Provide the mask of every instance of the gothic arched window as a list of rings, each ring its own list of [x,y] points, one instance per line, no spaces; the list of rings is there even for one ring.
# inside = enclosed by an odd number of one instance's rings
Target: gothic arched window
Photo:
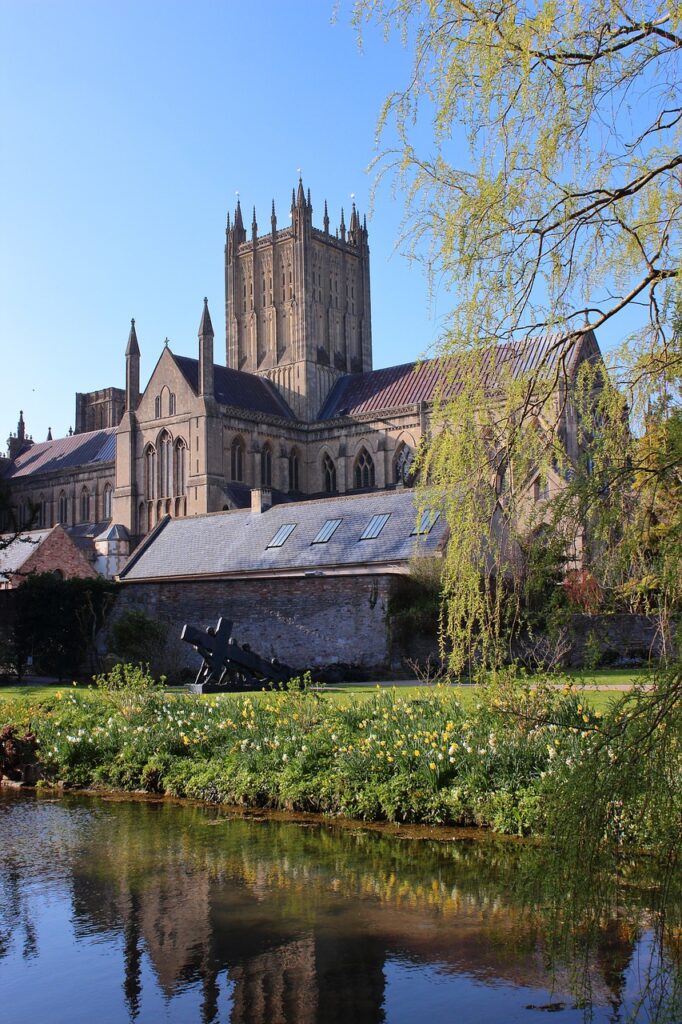
[[[268,487],[272,487],[272,451],[268,442],[263,447],[261,453],[261,486]]]
[[[61,491],[59,495],[58,504],[58,520],[60,524],[67,524],[68,518],[68,500],[65,492]]]
[[[327,493],[335,493],[337,489],[336,472],[335,464],[329,454],[325,453],[323,457],[322,464],[324,491]]]
[[[299,492],[299,467],[300,461],[297,449],[293,448],[289,455],[289,491]]]
[[[161,418],[161,398],[159,394],[155,399],[155,418]]]
[[[147,528],[146,517],[146,506],[144,502],[141,502],[138,507],[138,516],[137,531],[140,536],[145,533]]]
[[[163,431],[159,440],[159,496],[166,497],[171,494],[172,478],[172,440],[170,435],[167,431]]]
[[[174,461],[173,472],[174,494],[177,496],[182,496],[186,494],[187,460],[187,445],[183,438],[179,438],[175,443],[174,450]]]
[[[112,489],[110,484],[106,484],[103,493],[103,518],[106,520],[111,519],[112,513]]]
[[[80,522],[87,522],[89,517],[89,494],[88,490],[85,486],[81,491],[80,500]]]
[[[230,452],[230,477],[233,482],[242,482],[244,475],[244,441],[239,437],[235,437],[232,442]]]
[[[358,489],[374,487],[375,483],[375,472],[373,460],[367,450],[363,446],[356,459],[354,469],[354,478],[355,488]]]
[[[173,417],[176,413],[176,397],[174,393],[170,393],[169,400],[169,415]]]
[[[406,484],[413,480],[413,471],[414,453],[408,444],[403,442],[397,450],[394,462],[394,482]]]
[[[156,494],[156,450],[150,443],[145,450],[145,495],[148,500],[152,500]]]

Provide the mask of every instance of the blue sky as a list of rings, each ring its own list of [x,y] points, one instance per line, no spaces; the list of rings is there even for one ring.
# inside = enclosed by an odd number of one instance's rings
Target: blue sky
[[[344,4],[333,23],[333,0],[272,0],[193,2],[186,0],[0,0],[0,323],[0,438],[15,430],[20,407],[34,439],[63,435],[74,421],[74,393],[124,383],[124,353],[131,316],[136,318],[146,380],[168,335],[175,352],[194,355],[203,296],[208,295],[216,334],[216,359],[224,361],[224,225],[238,189],[248,221],[254,203],[264,230],[274,196],[281,224],[287,224],[290,195],[300,167],[312,194],[315,223],[321,223],[323,200],[328,198],[333,225],[353,192],[361,211],[367,211],[372,179],[366,168],[375,154],[375,121],[388,88],[403,77],[409,61],[400,46],[370,35],[361,54]],[[423,352],[437,334],[437,319],[422,272],[394,250],[403,208],[387,187],[380,191],[370,223],[375,366],[407,361]]]
[[[315,224],[321,225],[323,202],[327,197],[333,226],[353,192],[361,212],[368,210],[377,117],[386,94],[407,79],[409,59],[396,38],[387,44],[377,33],[367,32],[361,53],[350,20],[350,0],[341,0],[335,21],[332,0],[7,0],[0,0],[0,450],[22,407],[35,440],[64,435],[74,420],[74,392],[124,384],[124,353],[131,316],[136,318],[145,381],[167,336],[174,351],[195,356],[203,295],[208,295],[216,336],[216,359],[224,362],[224,225],[238,190],[247,221],[255,203],[261,231],[266,228],[274,196],[281,224],[287,224],[290,195],[300,169],[312,194]],[[441,292],[431,299],[422,270],[396,251],[403,205],[387,183],[379,189],[369,223],[375,367],[404,362],[423,354],[434,340],[453,297]]]

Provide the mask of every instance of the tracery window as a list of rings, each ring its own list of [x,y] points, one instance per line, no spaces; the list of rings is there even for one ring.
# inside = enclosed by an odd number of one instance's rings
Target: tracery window
[[[294,447],[289,454],[289,491],[299,492],[299,463],[300,463],[298,451]]]
[[[406,484],[412,481],[413,475],[414,452],[404,441],[399,447],[397,451],[394,463],[394,482]]]
[[[242,482],[244,474],[243,472],[244,454],[244,441],[239,437],[235,437],[232,442],[230,452],[230,477],[233,482]]]
[[[159,497],[166,497],[171,494],[172,480],[172,440],[170,434],[164,430],[159,440]]]
[[[176,496],[184,496],[186,493],[187,477],[187,464],[188,450],[186,442],[183,438],[179,438],[176,442],[174,448],[174,461],[173,474],[174,492]]]
[[[363,446],[356,459],[354,469],[354,478],[355,488],[358,489],[374,487],[375,483],[375,472],[373,460],[367,450]]]
[[[334,462],[328,453],[325,453],[322,460],[323,479],[324,491],[327,493],[335,493],[337,489],[336,470]]]
[[[272,487],[272,451],[268,442],[263,447],[261,453],[261,486],[268,487]]]
[[[149,444],[145,450],[145,495],[148,500],[154,499],[156,495],[156,451],[153,445]]]

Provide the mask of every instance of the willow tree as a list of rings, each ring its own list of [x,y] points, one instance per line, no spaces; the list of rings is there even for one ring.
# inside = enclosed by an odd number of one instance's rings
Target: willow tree
[[[682,193],[681,105],[682,7],[679,3],[596,0],[492,0],[357,0],[353,15],[360,31],[366,22],[378,24],[388,36],[396,32],[413,55],[411,76],[387,98],[379,120],[378,183],[388,176],[405,197],[403,240],[411,257],[424,263],[432,279],[453,292],[453,306],[437,351],[457,369],[458,385],[444,387],[433,432],[422,453],[423,474],[445,502],[452,538],[445,568],[443,633],[453,645],[453,668],[461,667],[469,652],[495,661],[506,626],[515,619],[521,580],[517,556],[533,536],[573,526],[573,537],[565,536],[568,559],[588,519],[594,558],[617,549],[622,565],[601,565],[603,586],[612,586],[626,559],[622,526],[636,523],[631,484],[641,456],[641,472],[650,476],[654,462],[624,429],[626,406],[641,428],[654,406],[665,419],[679,403],[682,347],[673,327],[675,308],[679,309]],[[607,376],[593,360],[576,369],[576,355],[584,339],[612,320],[623,342]],[[524,372],[487,373],[491,350],[501,359],[528,336],[544,336],[540,359]],[[528,484],[539,471],[543,496],[551,491],[540,515],[528,508]],[[564,428],[566,411],[581,411],[580,437],[569,452]]]

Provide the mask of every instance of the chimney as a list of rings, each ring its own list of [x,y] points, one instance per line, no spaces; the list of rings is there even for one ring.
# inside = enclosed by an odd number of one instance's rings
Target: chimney
[[[266,511],[272,506],[272,492],[271,488],[265,487],[256,487],[251,489],[251,510],[252,514],[260,514]]]

